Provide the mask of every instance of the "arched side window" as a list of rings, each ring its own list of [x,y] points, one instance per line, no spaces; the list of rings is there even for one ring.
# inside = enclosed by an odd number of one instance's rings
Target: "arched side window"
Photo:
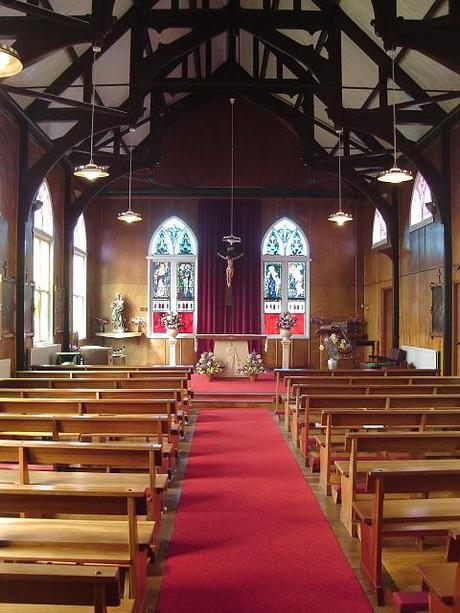
[[[196,329],[197,303],[197,243],[196,238],[190,227],[177,217],[171,217],[161,224],[153,234],[149,247],[149,335],[165,334],[165,330],[161,323],[161,315],[168,311],[175,311],[180,315],[184,325],[180,333],[194,333]]]
[[[87,251],[86,228],[83,214],[81,214],[74,229],[73,242],[73,287],[72,285],[73,300],[72,305],[73,331],[78,333],[79,339],[85,339],[87,335],[86,302],[87,288]]]
[[[53,339],[53,292],[53,246],[54,226],[51,196],[47,182],[43,181],[36,195],[34,207],[33,224],[33,280],[35,285],[34,292],[34,344],[40,344],[51,343]]]
[[[386,224],[379,210],[377,208],[375,211],[373,224],[372,237],[372,247],[375,248],[387,244],[388,240],[388,237]]]
[[[430,223],[433,221],[433,216],[426,205],[432,202],[432,198],[431,191],[426,181],[422,175],[418,173],[415,180],[412,193],[410,209],[410,222],[409,229],[414,230]]]
[[[310,274],[309,266],[310,258],[308,242],[303,232],[297,225],[287,218],[283,218],[271,226],[266,233],[262,242],[262,329],[266,335],[278,335],[277,320],[280,313],[286,310],[296,317],[296,324],[293,330],[293,334],[309,338]]]

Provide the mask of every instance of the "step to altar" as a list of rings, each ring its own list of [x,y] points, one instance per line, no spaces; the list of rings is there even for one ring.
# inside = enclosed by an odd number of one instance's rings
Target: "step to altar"
[[[204,408],[208,409],[217,408],[260,408],[274,410],[275,404],[276,394],[271,392],[195,392],[191,404],[192,408]]]

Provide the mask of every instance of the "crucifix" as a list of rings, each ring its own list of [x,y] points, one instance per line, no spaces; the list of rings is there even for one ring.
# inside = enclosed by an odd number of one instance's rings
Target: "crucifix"
[[[222,259],[226,260],[227,264],[226,271],[226,278],[227,288],[231,288],[233,278],[234,274],[234,261],[239,259],[244,256],[244,252],[236,256],[232,256],[227,251],[227,255],[223,255],[218,252],[217,255]]]

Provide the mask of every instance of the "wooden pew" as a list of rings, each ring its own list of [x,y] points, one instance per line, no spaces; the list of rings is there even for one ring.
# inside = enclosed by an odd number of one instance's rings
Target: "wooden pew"
[[[353,507],[360,526],[361,544],[361,571],[373,590],[379,605],[383,605],[382,560],[383,540],[385,536],[399,537],[437,535],[447,535],[450,529],[460,527],[460,498],[442,498],[395,500],[385,500],[386,494],[415,494],[429,492],[460,491],[460,460],[440,460],[435,463],[429,460],[424,464],[420,462],[414,467],[408,462],[401,462],[399,468],[393,466],[386,467],[382,465],[367,472],[366,493],[373,494],[373,500],[355,501]]]
[[[359,498],[357,486],[360,478],[362,479],[369,470],[377,467],[403,466],[406,460],[374,459],[377,454],[392,453],[407,454],[411,465],[417,465],[421,460],[423,464],[431,458],[424,458],[425,454],[436,452],[446,453],[452,457],[460,455],[460,432],[448,432],[413,432],[409,433],[395,432],[385,432],[373,433],[367,432],[347,433],[345,441],[345,449],[349,455],[349,460],[334,462],[340,477],[340,484],[341,502],[340,517],[341,521],[350,534],[354,534],[353,517],[353,502]],[[430,415],[418,414],[425,424]],[[369,460],[361,456],[366,453],[371,454],[375,457]],[[444,420],[450,421],[448,415],[444,414]],[[433,458],[433,462],[438,461]]]
[[[346,459],[354,449],[353,444],[345,433],[350,430],[362,430],[366,428],[378,428],[382,431],[387,430],[415,430],[422,431],[436,426],[430,421],[430,414],[434,411],[428,410],[391,411],[339,410],[324,411],[321,416],[321,426],[324,430],[324,435],[316,437],[319,448],[320,468],[320,485],[328,495],[331,490],[331,470],[334,451],[340,455],[340,448],[342,448],[342,460]],[[439,428],[459,430],[460,439],[460,408],[459,410],[437,411],[436,427]],[[368,453],[375,454],[383,450],[377,449]]]
[[[122,600],[122,580],[119,567],[87,566],[52,564],[2,563],[0,567],[0,613],[42,613],[101,613],[133,613],[134,600]]]
[[[449,535],[446,558],[446,562],[437,564],[423,565],[418,566],[422,579],[422,589],[428,592],[428,604],[430,613],[458,613],[460,610],[460,531],[451,531]]]
[[[367,377],[372,376],[373,378],[390,377],[407,377],[416,378],[420,376],[429,376],[434,377],[439,375],[439,371],[428,369],[381,369],[372,371],[359,369],[337,370],[336,371],[295,368],[289,369],[278,368],[274,369],[275,377],[275,389],[277,397],[279,399],[281,386],[284,383],[288,389],[289,382],[285,380],[295,377],[316,378],[315,384],[319,383],[318,379],[328,379],[330,382],[336,378],[342,379],[351,377],[356,378]],[[278,403],[275,411],[279,410]],[[289,428],[289,423],[284,425]]]
[[[77,368],[67,370],[55,369],[48,371],[38,370],[18,371],[15,378],[40,378],[44,377],[46,373],[51,373],[52,378],[68,378],[72,379],[101,378],[117,378],[121,379],[140,378],[146,379],[149,378],[157,378],[161,377],[168,378],[190,378],[191,373],[188,369],[166,369],[162,370],[158,369],[152,370],[115,370],[81,370]]]
[[[70,487],[0,484],[0,514],[9,516],[0,518],[0,531],[2,538],[0,545],[0,560],[7,562],[33,562],[45,560],[58,563],[99,564],[127,568],[129,580],[129,597],[135,599],[135,610],[139,613],[143,610],[143,603],[145,596],[147,561],[154,537],[154,522],[149,520],[137,520],[145,500],[144,494],[127,488],[116,488],[93,487],[81,488],[77,491]],[[123,516],[127,519],[94,520],[85,517],[95,515]],[[47,516],[62,515],[75,516],[82,516],[78,519],[52,519],[36,518],[37,515]],[[25,517],[10,517],[24,513]]]
[[[308,447],[309,425],[313,415],[319,415],[322,411],[334,408],[341,409],[382,409],[386,410],[399,409],[439,409],[460,408],[460,395],[421,395],[417,394],[409,395],[394,395],[390,393],[386,395],[339,395],[335,394],[327,395],[301,396],[300,408],[296,408],[295,412],[291,415],[291,425],[293,439],[297,446],[301,448],[305,457]]]
[[[83,387],[74,389],[70,388],[66,389],[54,388],[0,388],[0,398],[62,398],[85,399],[167,399],[176,402],[176,406],[180,401],[180,391],[176,389],[105,389],[101,388],[89,389]]]
[[[286,377],[285,421],[289,430],[289,416],[292,408],[299,404],[302,395],[334,394],[384,394],[387,390],[391,393],[447,394],[455,394],[460,393],[460,377],[339,377],[331,378],[327,380],[319,378],[299,377]],[[417,391],[412,390],[415,385]],[[408,387],[409,391],[405,392]]]

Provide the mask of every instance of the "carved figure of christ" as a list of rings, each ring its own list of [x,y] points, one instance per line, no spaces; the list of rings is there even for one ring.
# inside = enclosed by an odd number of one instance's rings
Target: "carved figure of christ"
[[[242,257],[243,257],[244,253],[242,253],[237,256],[233,257],[229,255],[223,255],[218,252],[217,255],[223,259],[227,261],[226,274],[226,279],[227,287],[230,288],[232,284],[232,280],[234,275],[234,261]]]

